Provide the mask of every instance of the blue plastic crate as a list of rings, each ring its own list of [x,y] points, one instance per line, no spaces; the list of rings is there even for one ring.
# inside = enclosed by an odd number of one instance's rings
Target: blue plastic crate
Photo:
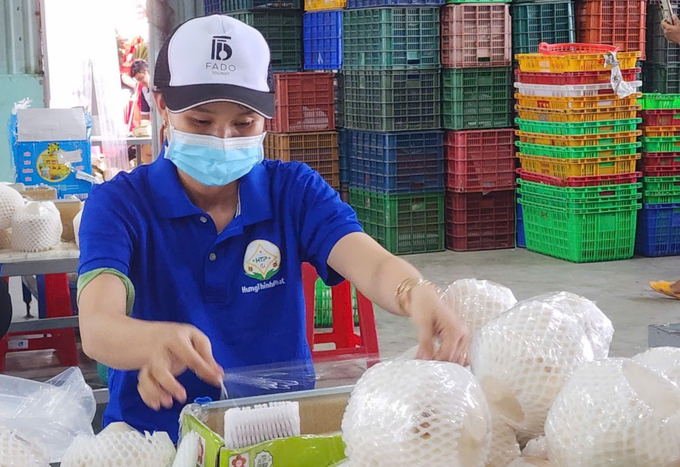
[[[516,246],[520,248],[526,248],[526,242],[523,222],[523,218],[522,205],[518,202],[516,205]]]
[[[221,13],[222,11],[221,7],[222,1],[223,0],[204,0],[205,11],[205,15],[209,15],[215,13]]]
[[[430,131],[385,133],[346,130],[348,135],[347,141],[350,164],[350,187],[370,191],[384,193],[406,193],[443,191],[445,184],[445,162],[443,146],[443,131]]]
[[[444,0],[348,0],[347,5],[347,9],[358,8],[382,7],[389,6],[414,6],[437,5],[444,5]]]
[[[350,162],[348,152],[349,143],[348,139],[350,135],[348,130],[339,130],[338,134],[339,154],[340,185],[345,187],[349,185],[350,179]]]
[[[342,43],[343,39],[343,14],[341,10],[309,12],[303,15],[304,62],[304,68],[310,70],[340,70],[342,67],[343,47]]]
[[[638,219],[636,243],[636,253],[645,256],[661,256],[680,255],[680,204],[643,204],[643,208],[640,212]]]

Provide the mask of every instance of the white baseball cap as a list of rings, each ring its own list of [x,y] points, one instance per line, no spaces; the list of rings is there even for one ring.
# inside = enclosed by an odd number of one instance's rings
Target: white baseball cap
[[[182,24],[173,31],[163,44],[156,62],[154,77],[154,88],[163,94],[168,109],[176,114],[204,104],[215,102],[231,102],[243,105],[268,118],[273,118],[275,107],[275,97],[270,86],[270,52],[266,41],[259,31],[231,17],[222,15],[212,15],[192,19]]]

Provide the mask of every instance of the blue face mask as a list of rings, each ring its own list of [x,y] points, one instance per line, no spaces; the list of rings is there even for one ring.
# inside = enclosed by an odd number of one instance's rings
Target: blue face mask
[[[174,163],[177,168],[202,184],[208,186],[224,186],[248,174],[252,168],[263,160],[264,156],[263,141],[266,134],[250,137],[221,138],[178,131],[170,126],[170,140],[169,145],[165,152],[165,157]]]

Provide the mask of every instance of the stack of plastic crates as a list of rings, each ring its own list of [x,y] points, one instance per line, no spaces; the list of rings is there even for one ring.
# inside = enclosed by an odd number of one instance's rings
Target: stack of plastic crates
[[[339,176],[338,133],[335,128],[334,74],[321,72],[298,72],[296,73],[278,73],[274,75],[276,99],[275,115],[273,119],[266,121],[265,157],[276,160],[304,162],[321,175],[336,190],[340,187]]]
[[[637,253],[646,256],[663,256],[680,254],[680,95],[644,94],[642,100],[642,146],[643,154],[641,163],[643,192],[642,196],[643,208],[639,216],[636,249]]]
[[[314,70],[337,71],[342,69],[343,51],[342,37],[343,29],[343,9],[346,5],[347,0],[305,0],[305,11],[303,20],[304,70]]]
[[[538,54],[517,54],[519,65],[516,87],[519,160],[521,164],[518,194],[522,209],[526,246],[530,250],[575,262],[587,262],[631,258],[634,251],[637,213],[640,195],[636,162],[639,157],[638,104],[639,93],[635,92],[623,98],[615,94],[611,84],[611,66],[605,63],[605,57],[618,50],[614,47],[592,44],[573,44],[540,45]],[[631,80],[636,88],[642,84],[635,80],[635,67],[639,52],[618,52],[617,56],[625,80]]]
[[[641,60],[645,59],[647,0],[577,0],[577,40],[582,43],[614,45],[624,52],[641,52]]]
[[[439,1],[385,0],[348,0],[348,9],[343,12],[343,94],[344,142],[350,163],[349,170],[350,202],[366,232],[392,253],[400,255],[444,250],[444,173],[443,134],[441,130],[440,72]]]
[[[514,1],[511,7],[512,25],[512,42],[513,54],[534,53],[538,52],[538,45],[543,42],[550,43],[567,43],[576,41],[576,27],[573,0],[537,0],[535,1]]]
[[[680,45],[669,41],[665,38],[661,23],[663,19],[663,12],[658,0],[650,1],[648,6],[647,27],[647,62],[644,67],[644,92],[651,93],[680,93]],[[676,12],[680,6],[680,0],[669,0]]]

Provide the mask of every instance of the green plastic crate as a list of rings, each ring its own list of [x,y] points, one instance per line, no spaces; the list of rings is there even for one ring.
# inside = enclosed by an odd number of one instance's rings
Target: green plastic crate
[[[439,70],[422,70],[400,71],[384,70],[382,71],[347,71],[343,73],[344,87],[343,98],[344,124],[346,128],[369,131],[404,131],[441,129],[441,91]]]
[[[545,122],[516,118],[515,122],[521,131],[525,132],[554,135],[586,135],[636,131],[638,125],[642,122],[641,118],[622,120],[600,121],[577,123],[561,123]]]
[[[643,203],[650,204],[680,203],[680,176],[664,176],[660,177],[642,177],[643,195]]]
[[[343,14],[343,70],[377,70],[434,69],[440,67],[440,53],[439,8],[428,8],[424,7],[408,8],[389,7],[389,8],[346,9]]]
[[[303,67],[302,13],[295,11],[271,11],[265,11],[238,13],[233,13],[229,15],[253,27],[262,33],[270,47],[272,69],[276,71],[297,71]]]
[[[645,152],[680,152],[680,138],[673,136],[667,137],[641,137],[642,145],[642,150]]]
[[[615,208],[629,206],[636,203],[642,196],[638,190],[642,187],[642,183],[597,186],[587,187],[560,187],[518,179],[517,181],[520,187],[517,191],[523,196],[530,200],[540,200],[541,202],[556,208],[567,209]]]
[[[597,208],[576,210],[555,208],[538,200],[526,199],[523,194],[518,201],[522,206],[526,245],[528,250],[579,263],[627,259],[633,256],[634,251],[638,204],[619,208]]]
[[[444,193],[411,194],[389,195],[350,188],[350,204],[355,210],[365,232],[393,254],[410,254],[440,251],[444,250]]]
[[[512,24],[512,36],[513,56],[516,54],[537,53],[539,43],[544,42],[551,44],[576,42],[576,34],[574,5],[571,0],[565,1],[551,1],[536,3],[514,3],[511,8]]]
[[[643,95],[637,102],[642,106],[642,110],[676,109],[680,109],[680,94],[670,94],[648,93]]]
[[[614,145],[577,146],[571,147],[560,147],[527,143],[517,141],[516,144],[522,154],[527,155],[558,158],[563,159],[596,158],[619,156],[635,155],[642,143],[629,143]]]
[[[512,76],[511,67],[494,67],[490,68],[444,69],[442,73],[443,87],[442,103],[443,127],[452,130],[460,130],[511,127],[511,122]]]
[[[318,278],[315,284],[315,328],[324,328],[331,327],[333,323],[333,317],[332,313],[333,309],[332,304],[332,288],[326,285],[321,278]],[[358,310],[356,291],[355,287],[352,284],[351,288],[352,294],[352,303],[354,315],[354,321],[355,325],[359,325]]]
[[[645,65],[643,72],[643,92],[647,93],[680,94],[680,63],[662,65],[661,64]]]

